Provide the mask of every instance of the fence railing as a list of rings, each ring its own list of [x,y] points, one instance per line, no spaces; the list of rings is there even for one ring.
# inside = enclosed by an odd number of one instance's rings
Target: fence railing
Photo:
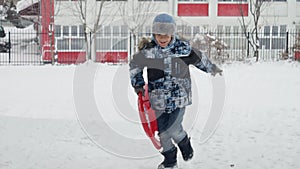
[[[22,31],[24,32],[8,32],[5,37],[0,39],[0,65],[7,64],[14,64],[18,65],[31,64],[38,65],[43,64],[42,58],[41,57],[41,53],[37,34],[34,32]]]
[[[191,43],[195,46],[200,50],[205,52],[210,58],[216,59],[222,61],[241,61],[250,58],[254,56],[255,49],[251,45],[251,39],[252,35],[248,32],[249,33],[235,32],[226,32],[228,33],[220,32],[213,32],[209,31],[211,32],[202,33],[195,35],[191,38]],[[260,32],[258,33],[259,41],[259,46],[258,51],[260,60],[278,60],[290,58],[299,59],[297,47],[300,49],[300,32],[292,31],[284,33],[266,33]]]
[[[58,36],[54,36],[54,42],[52,48],[45,46],[45,42],[42,42],[42,35],[32,31],[14,32],[13,30],[6,33],[6,37],[0,39],[0,65],[14,64],[15,65],[39,65],[47,63],[53,63],[68,64],[81,63],[90,58],[96,62],[127,63],[135,51],[134,46],[142,36],[148,36],[152,34],[148,34],[139,33],[136,39],[130,34],[94,34],[74,36],[70,35]],[[206,53],[209,57],[222,62],[229,61],[240,61],[254,57],[254,51],[247,39],[251,34],[246,34],[239,32],[228,32],[226,33],[214,31],[208,31],[195,34],[184,34],[183,36],[189,40],[194,47]],[[277,60],[291,58],[296,59],[300,59],[300,33],[295,31],[289,31],[285,33],[259,33],[259,58],[262,60]],[[89,42],[92,47],[87,52],[85,36],[93,39],[94,44]],[[94,51],[94,58],[86,55],[91,55]]]

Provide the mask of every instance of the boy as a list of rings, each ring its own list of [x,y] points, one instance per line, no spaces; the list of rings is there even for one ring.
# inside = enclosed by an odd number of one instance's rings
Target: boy
[[[145,83],[143,76],[143,69],[147,66],[148,87],[149,97],[152,108],[155,112],[157,119],[158,128],[160,141],[163,149],[161,153],[164,157],[163,161],[158,167],[158,169],[171,168],[175,168],[177,165],[177,148],[173,142],[177,144],[185,161],[190,160],[193,156],[193,149],[190,142],[190,139],[182,126],[183,116],[185,112],[185,107],[191,104],[191,83],[190,74],[188,66],[193,65],[205,72],[211,73],[213,75],[218,73],[221,75],[222,71],[216,65],[211,63],[205,55],[191,47],[188,42],[179,39],[176,35],[176,25],[173,17],[167,14],[159,14],[154,19],[152,27],[153,36],[151,42],[145,40],[139,48],[141,50],[135,54],[130,62],[130,73],[131,83],[136,93],[145,92],[143,87]]]

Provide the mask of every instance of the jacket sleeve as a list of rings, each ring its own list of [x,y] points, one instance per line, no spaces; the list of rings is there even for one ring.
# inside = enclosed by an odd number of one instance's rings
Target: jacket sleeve
[[[144,79],[143,76],[143,70],[145,66],[145,62],[144,60],[145,58],[141,52],[139,52],[135,54],[134,53],[133,57],[130,62],[129,65],[130,68],[129,68],[131,84],[134,87],[140,87],[145,85]]]
[[[205,54],[198,50],[192,49],[190,56],[192,58],[191,60],[191,64],[193,65],[199,69],[205,72],[210,73],[215,73],[216,70],[219,69],[215,64],[213,64]]]

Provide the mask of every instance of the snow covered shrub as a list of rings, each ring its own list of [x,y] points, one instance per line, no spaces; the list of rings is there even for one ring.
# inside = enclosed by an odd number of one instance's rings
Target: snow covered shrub
[[[300,61],[300,32],[298,33],[297,33],[295,41],[295,44],[293,46],[294,51],[295,59],[296,60]]]
[[[207,54],[209,58],[210,58],[215,61],[221,63],[225,62],[229,57],[229,54],[225,52],[225,49],[228,49],[229,47],[225,42],[216,37],[209,34],[196,34],[194,38],[191,41],[191,46]]]

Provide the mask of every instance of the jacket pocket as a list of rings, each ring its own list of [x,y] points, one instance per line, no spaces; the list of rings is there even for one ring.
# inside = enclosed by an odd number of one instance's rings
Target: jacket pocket
[[[149,94],[149,97],[151,105],[151,108],[157,111],[164,111],[166,108],[166,101],[165,97],[166,97],[164,93],[164,89],[156,89],[152,90]]]

